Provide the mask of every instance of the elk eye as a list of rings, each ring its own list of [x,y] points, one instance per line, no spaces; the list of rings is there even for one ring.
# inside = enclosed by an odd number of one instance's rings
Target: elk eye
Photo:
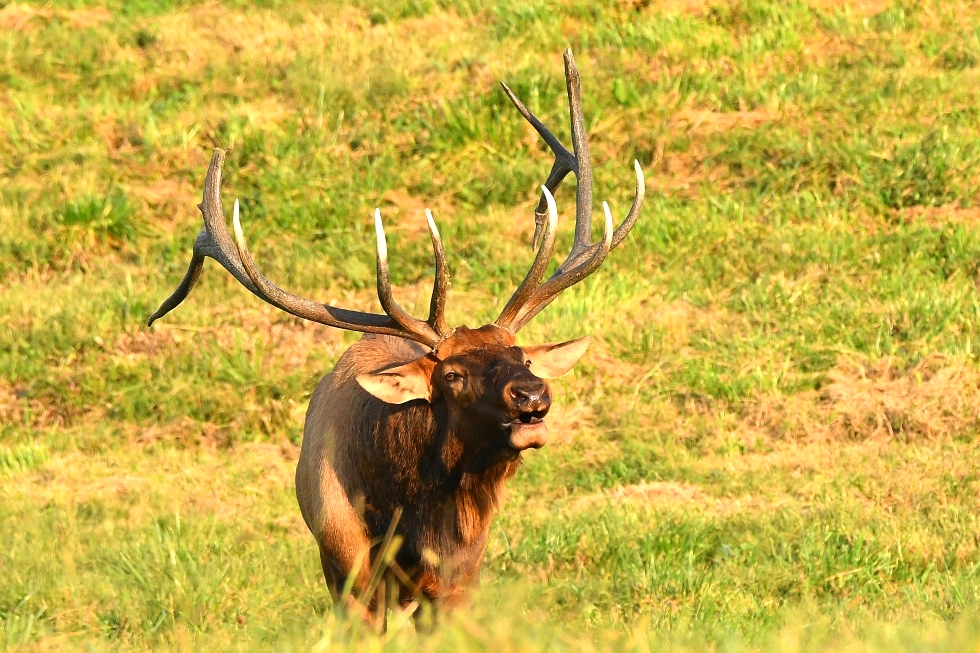
[[[447,382],[452,383],[460,379],[461,377],[460,375],[454,372],[447,372],[444,377]]]

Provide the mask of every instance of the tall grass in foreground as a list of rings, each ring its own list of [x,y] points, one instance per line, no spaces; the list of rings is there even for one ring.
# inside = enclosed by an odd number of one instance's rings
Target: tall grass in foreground
[[[45,650],[457,650],[966,650],[978,648],[980,407],[977,194],[980,171],[980,7],[974,2],[803,1],[633,2],[374,2],[0,2],[0,647]],[[292,476],[309,392],[356,336],[299,322],[257,302],[212,263],[188,303],[149,330],[144,320],[183,275],[200,218],[195,208],[212,146],[231,147],[224,180],[226,199],[239,196],[255,256],[270,276],[301,295],[375,311],[370,213],[380,204],[389,228],[393,280],[403,306],[423,313],[431,264],[422,211],[432,207],[446,243],[454,282],[448,320],[473,326],[495,317],[529,263],[534,201],[551,159],[495,84],[504,79],[544,121],[560,130],[566,119],[560,52],[570,45],[577,53],[596,169],[596,195],[624,215],[632,190],[632,158],[647,171],[648,197],[640,223],[600,274],[568,292],[521,333],[528,343],[596,334],[592,351],[557,385],[550,446],[527,456],[491,534],[480,595],[428,635],[399,628],[383,639],[335,617],[314,548],[293,499]],[[559,249],[571,242],[571,187],[559,192]]]

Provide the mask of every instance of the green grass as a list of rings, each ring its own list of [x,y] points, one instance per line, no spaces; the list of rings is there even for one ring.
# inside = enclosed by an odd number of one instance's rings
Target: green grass
[[[0,647],[42,650],[840,650],[964,650],[980,643],[980,528],[977,521],[980,454],[980,301],[980,197],[980,6],[973,2],[648,2],[428,1],[331,3],[241,2],[0,2]],[[240,198],[253,253],[269,276],[305,296],[375,311],[371,211],[383,208],[398,299],[419,314],[426,308],[431,264],[422,210],[431,206],[444,237],[454,282],[448,320],[474,326],[494,319],[529,263],[533,205],[551,159],[495,83],[504,79],[563,139],[567,122],[560,52],[570,45],[579,64],[596,172],[596,195],[623,216],[632,194],[632,158],[647,172],[648,196],[639,224],[596,276],[569,291],[521,333],[523,343],[595,335],[593,348],[573,373],[558,381],[551,445],[528,456],[492,529],[480,594],[427,635],[403,627],[380,639],[335,615],[322,581],[314,546],[293,499],[292,474],[309,392],[356,335],[302,323],[260,303],[211,262],[190,300],[149,330],[144,321],[182,277],[200,221],[197,204],[212,146],[229,147],[224,199]],[[572,187],[558,192],[561,249],[571,244]]]

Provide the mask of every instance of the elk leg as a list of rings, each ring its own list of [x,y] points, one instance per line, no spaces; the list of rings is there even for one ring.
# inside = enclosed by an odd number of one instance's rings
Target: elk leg
[[[372,601],[374,610],[373,629],[379,634],[384,634],[386,630],[386,621],[388,604],[386,598],[387,583],[385,578],[382,578],[377,587]]]
[[[344,584],[342,579],[338,579],[335,566],[326,550],[320,545],[319,550],[322,571],[326,585],[335,605],[340,602],[340,595]]]

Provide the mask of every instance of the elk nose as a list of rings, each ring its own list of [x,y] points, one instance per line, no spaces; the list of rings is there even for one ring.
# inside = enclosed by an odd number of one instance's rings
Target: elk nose
[[[539,419],[544,417],[550,408],[551,402],[549,388],[545,382],[536,378],[516,379],[508,385],[506,392],[508,402],[515,411],[522,414],[530,414]]]

